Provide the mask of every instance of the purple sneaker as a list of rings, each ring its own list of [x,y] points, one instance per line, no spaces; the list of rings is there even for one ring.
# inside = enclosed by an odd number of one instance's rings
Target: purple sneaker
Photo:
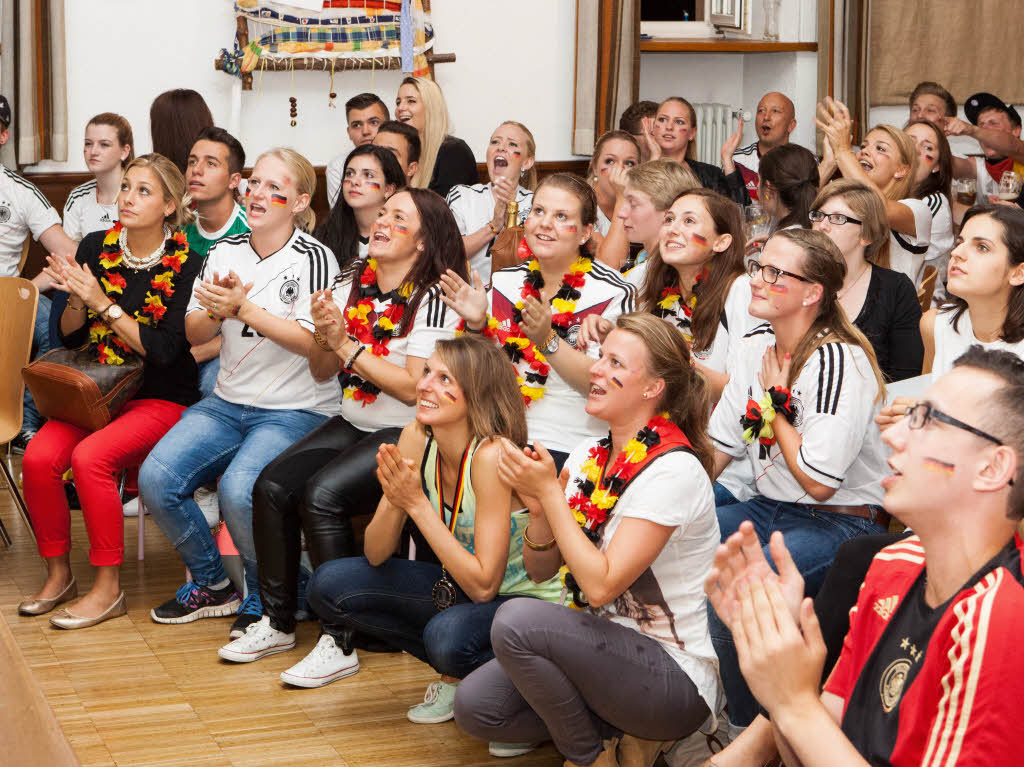
[[[179,624],[191,622],[202,618],[223,617],[235,614],[241,601],[232,584],[217,590],[188,581],[179,589],[174,598],[151,610],[152,621],[165,624]]]

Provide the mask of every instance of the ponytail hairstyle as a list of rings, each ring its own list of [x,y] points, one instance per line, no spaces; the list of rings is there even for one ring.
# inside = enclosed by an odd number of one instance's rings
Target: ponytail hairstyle
[[[706,472],[711,476],[714,469],[714,451],[707,433],[708,415],[711,409],[710,388],[705,378],[693,366],[688,346],[680,333],[669,324],[649,313],[638,312],[620,315],[616,321],[616,327],[637,336],[643,343],[648,353],[648,373],[655,378],[661,378],[666,384],[656,409],[660,412],[667,411],[669,419],[682,430]]]
[[[1008,249],[1008,266],[1012,267],[1024,263],[1024,210],[1014,206],[986,204],[972,206],[965,214],[961,226],[961,230],[972,217],[979,216],[987,216],[1000,224],[1002,231],[1002,242]],[[1002,325],[1000,340],[1011,344],[1024,340],[1024,285],[1010,286],[1005,318]],[[953,311],[953,328],[956,332],[959,320],[968,309],[968,301],[949,293],[947,302],[940,310],[944,312]]]
[[[429,78],[410,76],[406,76],[399,85],[412,85],[419,93],[424,111],[424,128],[420,134],[421,148],[418,170],[412,181],[412,187],[427,188],[432,180],[440,147],[448,136],[450,119],[445,99],[439,85]]]
[[[312,202],[316,187],[316,177],[313,167],[307,158],[292,149],[283,147],[276,147],[263,152],[256,160],[253,167],[266,157],[275,157],[285,164],[292,175],[296,189],[298,195],[309,195],[309,203],[305,209],[294,215],[295,226],[307,233],[312,233],[315,226],[316,217],[312,207]]]
[[[568,192],[577,198],[581,207],[581,222],[583,226],[596,225],[598,205],[596,195],[593,189],[582,177],[571,173],[560,172],[546,176],[538,185],[534,193],[534,200],[541,189],[547,186],[552,186]],[[580,255],[587,258],[592,257],[585,243],[580,246]]]
[[[506,120],[498,125],[510,125],[515,127],[522,131],[525,137],[525,142],[524,153],[525,159],[535,159],[536,151],[536,144],[535,139],[531,131],[523,124],[519,122],[511,120]],[[522,174],[519,185],[528,190],[534,190],[537,185],[537,178],[536,163]]]
[[[774,148],[765,153],[760,162],[759,171],[761,182],[777,195],[788,213],[778,221],[778,228],[785,228],[795,225],[804,228],[811,227],[808,215],[819,186],[818,162],[812,152],[801,146],[794,144],[785,144]]]
[[[412,328],[417,309],[421,301],[435,286],[446,271],[451,269],[465,281],[470,281],[464,244],[456,221],[444,199],[431,190],[409,187],[394,194],[406,194],[410,196],[420,218],[420,229],[418,238],[423,244],[423,248],[405,277],[405,281],[412,284],[412,290],[397,330],[399,336],[405,336]],[[359,287],[359,277],[365,268],[367,259],[356,259],[349,262],[336,280],[335,285],[347,281],[351,281],[350,299],[357,294]]]
[[[877,402],[885,399],[885,379],[878,365],[874,350],[866,336],[852,324],[839,303],[837,293],[841,289],[846,273],[846,264],[842,254],[832,240],[822,232],[804,229],[788,229],[776,232],[772,237],[780,237],[800,247],[803,252],[802,272],[807,281],[823,286],[822,295],[818,305],[818,312],[811,326],[799,341],[793,355],[790,378],[786,386],[790,388],[815,350],[828,343],[837,342],[861,348],[870,365],[878,386]]]
[[[703,350],[710,348],[714,341],[729,292],[736,279],[744,274],[744,259],[745,239],[743,221],[739,206],[719,193],[702,187],[698,187],[683,192],[675,198],[692,197],[700,198],[713,221],[716,235],[730,234],[732,241],[725,251],[713,253],[709,265],[709,276],[698,285],[699,296],[691,318],[691,329],[694,349]],[[662,260],[659,247],[648,255],[645,279],[641,292],[640,305],[648,312],[652,311],[662,296],[662,290],[678,283],[678,274],[675,268]]]
[[[122,169],[126,168],[135,159],[133,134],[131,126],[127,119],[117,113],[105,112],[96,115],[88,121],[86,128],[90,125],[101,125],[111,127],[116,131],[118,144],[123,148],[126,144],[129,148],[128,156],[121,162]]]
[[[695,109],[689,101],[684,98],[676,96],[668,98],[661,102],[662,105],[671,101],[682,104],[689,112],[692,129],[685,157],[688,160],[697,160],[697,117]]]
[[[158,153],[149,153],[135,158],[124,170],[125,174],[133,168],[145,168],[150,170],[157,178],[161,186],[164,202],[174,202],[175,208],[163,221],[172,231],[184,228],[196,218],[191,208],[191,197],[187,192],[184,176],[170,159]]]
[[[354,211],[341,193],[338,197],[328,216],[312,234],[315,238],[331,249],[341,269],[351,262],[358,259],[360,234]],[[378,160],[384,179],[384,185],[394,186],[396,192],[405,186],[407,179],[394,153],[389,149],[371,144],[357,146],[350,152],[345,161],[343,175],[354,158],[365,155],[371,155]]]
[[[465,398],[470,435],[480,440],[504,437],[522,449],[527,443],[526,410],[515,372],[502,348],[480,335],[466,334],[456,338],[438,339],[434,349],[461,387]]]
[[[865,249],[865,258],[873,264],[888,269],[890,265],[890,232],[886,210],[883,201],[874,190],[858,180],[850,179],[838,179],[823,187],[812,203],[811,210],[819,210],[829,199],[840,198],[862,222],[862,239],[869,242]]]
[[[953,176],[953,157],[948,140],[943,130],[934,123],[926,119],[920,118],[909,121],[903,130],[913,125],[923,125],[930,129],[934,135],[938,153],[938,161],[934,169],[914,190],[914,198],[923,199],[931,194],[938,193],[945,195],[947,199],[951,201],[951,188]]]
[[[885,133],[894,144],[899,156],[899,162],[907,166],[908,170],[903,178],[894,180],[888,191],[880,190],[887,199],[896,201],[911,197],[915,183],[914,179],[917,165],[917,152],[916,145],[912,138],[903,131],[891,125],[879,124],[872,128],[865,137],[876,130]]]

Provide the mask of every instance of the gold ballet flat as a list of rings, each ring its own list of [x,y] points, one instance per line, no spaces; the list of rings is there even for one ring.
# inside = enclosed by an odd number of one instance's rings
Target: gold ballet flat
[[[91,618],[86,618],[74,615],[68,608],[64,608],[52,616],[49,620],[50,624],[57,628],[71,630],[91,627],[110,619],[126,615],[127,611],[125,592],[121,592],[119,596],[111,606],[98,616]]]
[[[71,600],[77,598],[77,585],[73,576],[71,581],[60,594],[53,598],[41,598],[26,600],[21,602],[18,607],[18,613],[22,615],[28,615],[35,616],[44,614],[50,611],[60,604]]]

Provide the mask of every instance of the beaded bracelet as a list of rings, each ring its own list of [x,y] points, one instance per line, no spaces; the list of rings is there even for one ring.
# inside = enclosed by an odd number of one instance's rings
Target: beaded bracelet
[[[349,357],[344,366],[347,371],[351,371],[352,367],[355,363],[360,354],[366,349],[365,345],[360,344],[350,357]]]

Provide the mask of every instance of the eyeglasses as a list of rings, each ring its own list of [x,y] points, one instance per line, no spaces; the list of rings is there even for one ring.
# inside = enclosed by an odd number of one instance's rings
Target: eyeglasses
[[[767,284],[775,284],[781,275],[789,276],[804,282],[812,283],[812,281],[805,277],[773,266],[767,265],[762,266],[757,260],[750,260],[747,264],[747,273],[753,279],[759,272],[762,280]]]
[[[941,411],[927,403],[919,403],[906,409],[905,414],[908,418],[908,425],[910,429],[915,430],[923,428],[930,420],[938,421],[968,432],[983,439],[990,441],[999,446],[1005,446],[1004,442],[995,436],[971,426]]]
[[[827,214],[819,210],[813,210],[808,213],[809,220],[814,223],[818,223],[826,219],[833,225],[840,226],[849,223],[861,225],[862,221],[840,213],[833,213]]]

